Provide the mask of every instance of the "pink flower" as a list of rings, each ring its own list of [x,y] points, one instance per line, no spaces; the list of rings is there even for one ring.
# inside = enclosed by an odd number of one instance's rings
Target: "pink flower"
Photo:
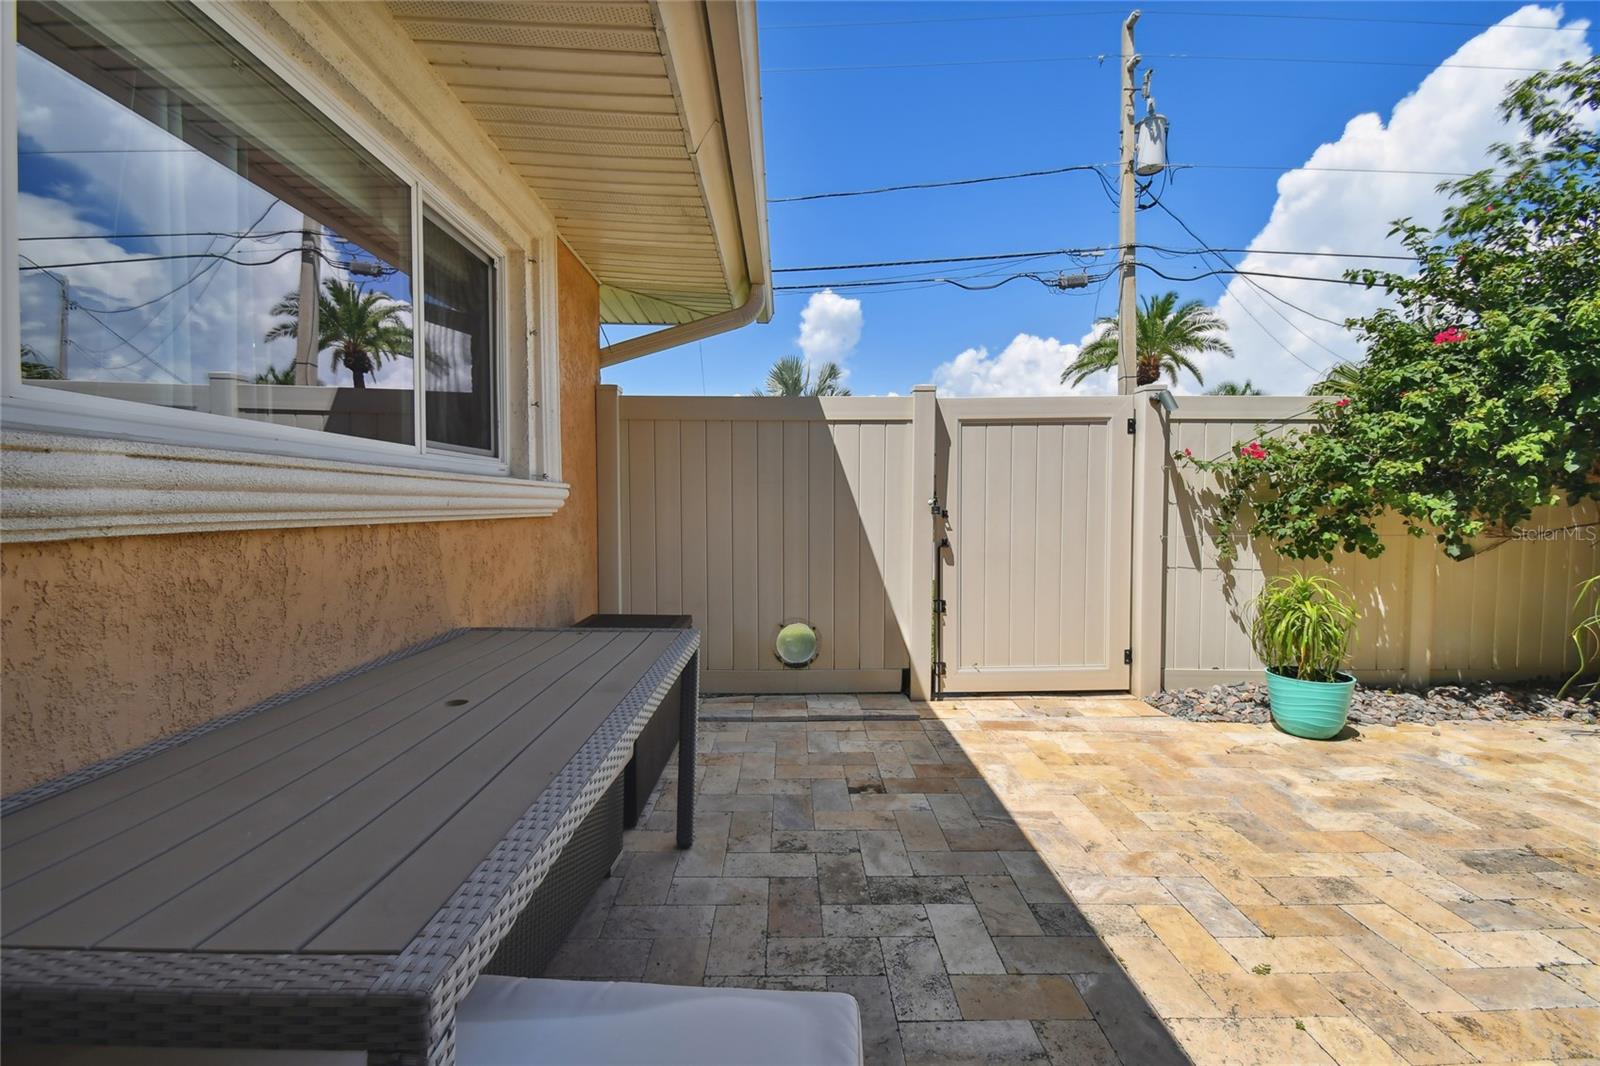
[[[1183,453],[1185,457],[1193,457],[1192,449],[1186,447]]]
[[[1240,449],[1240,456],[1256,460],[1263,460],[1267,457],[1267,453],[1261,444],[1257,441],[1252,441],[1250,444]]]
[[[1339,408],[1343,408],[1348,407],[1351,401],[1347,398],[1341,398],[1336,402],[1335,406]]]
[[[1435,334],[1432,342],[1437,345],[1463,342],[1467,336],[1457,327],[1450,327]]]

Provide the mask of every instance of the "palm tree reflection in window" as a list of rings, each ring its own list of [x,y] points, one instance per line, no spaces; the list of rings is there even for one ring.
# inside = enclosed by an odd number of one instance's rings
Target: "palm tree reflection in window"
[[[332,365],[344,367],[351,373],[355,389],[365,389],[367,375],[375,374],[384,360],[412,356],[411,326],[401,317],[410,311],[409,305],[392,299],[359,283],[328,279],[319,297],[318,316],[318,352],[332,349]],[[271,313],[280,319],[265,335],[265,341],[297,337],[300,299],[297,293],[290,293],[272,307]]]

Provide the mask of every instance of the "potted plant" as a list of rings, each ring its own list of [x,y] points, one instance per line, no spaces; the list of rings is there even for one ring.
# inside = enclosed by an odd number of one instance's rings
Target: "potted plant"
[[[1325,577],[1291,574],[1271,579],[1256,599],[1250,637],[1256,654],[1266,668],[1266,682],[1272,716],[1281,729],[1293,735],[1313,739],[1332,738],[1344,728],[1356,679],[1341,669],[1347,656],[1359,615],[1353,602],[1341,585]]]

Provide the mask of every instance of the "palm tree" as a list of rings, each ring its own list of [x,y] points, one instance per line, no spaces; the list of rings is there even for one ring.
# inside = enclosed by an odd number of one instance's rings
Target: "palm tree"
[[[1325,377],[1308,388],[1308,394],[1319,396],[1349,396],[1359,389],[1362,369],[1359,363],[1339,362],[1329,369]]]
[[[23,343],[20,348],[20,357],[21,375],[23,379],[40,380],[59,380],[63,377],[58,369],[43,362],[36,351],[30,345]]]
[[[333,348],[332,365],[344,365],[352,375],[355,389],[366,388],[366,375],[375,373],[385,358],[411,357],[412,352],[411,328],[399,317],[410,310],[408,305],[394,300],[381,292],[369,291],[360,283],[328,279],[319,298],[319,328],[318,351]],[[295,338],[298,332],[299,300],[297,293],[289,293],[269,312],[281,318],[264,336],[268,342],[284,337]]]
[[[1216,396],[1251,396],[1264,394],[1247,378],[1241,383],[1229,380],[1222,382],[1208,390],[1206,394]]]
[[[1164,374],[1175,384],[1180,371],[1187,371],[1202,385],[1202,375],[1191,357],[1203,353],[1216,353],[1232,357],[1232,346],[1221,336],[1226,327],[1220,318],[1200,301],[1192,300],[1178,306],[1175,291],[1146,299],[1137,313],[1136,348],[1137,384],[1153,384]],[[1118,366],[1118,341],[1115,316],[1105,316],[1095,324],[1103,328],[1101,334],[1082,349],[1077,359],[1064,370],[1061,377],[1063,383],[1079,384],[1095,374]]]
[[[818,367],[814,377],[803,359],[798,356],[786,356],[777,360],[769,370],[764,390],[755,390],[754,395],[779,396],[850,396],[852,391],[842,384],[844,370],[835,362],[825,362]]]
[[[269,364],[264,371],[256,374],[254,380],[257,384],[280,385],[294,385],[294,372],[292,366],[279,370]]]

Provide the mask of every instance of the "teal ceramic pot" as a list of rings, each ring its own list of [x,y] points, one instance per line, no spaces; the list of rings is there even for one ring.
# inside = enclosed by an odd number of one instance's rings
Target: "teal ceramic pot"
[[[1330,739],[1345,727],[1356,678],[1341,671],[1339,681],[1331,682],[1308,681],[1284,675],[1270,669],[1265,674],[1272,716],[1278,726],[1291,735],[1311,739]]]

